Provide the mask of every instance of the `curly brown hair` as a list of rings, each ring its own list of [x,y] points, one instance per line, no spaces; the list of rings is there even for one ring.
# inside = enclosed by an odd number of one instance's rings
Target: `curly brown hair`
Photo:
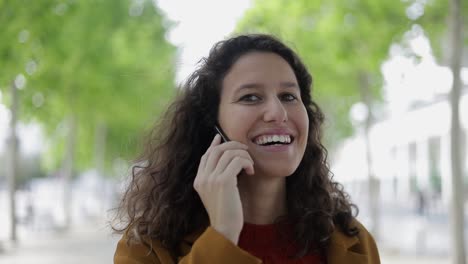
[[[309,118],[309,131],[306,149],[303,158],[296,171],[286,179],[288,216],[282,217],[294,223],[294,236],[301,249],[296,256],[302,256],[314,249],[325,249],[329,242],[331,234],[336,227],[349,236],[357,236],[358,230],[349,224],[357,213],[357,207],[352,203],[340,184],[332,180],[333,176],[327,163],[327,151],[321,142],[321,126],[324,120],[324,116],[318,105],[311,98],[312,77],[295,52],[273,36],[261,34],[250,34],[237,36],[217,43],[211,50],[208,56],[201,61],[198,68],[187,80],[159,123],[149,134],[143,151],[133,166],[131,180],[118,209],[117,218],[123,226],[113,228],[118,232],[133,231],[128,233],[132,239],[141,240],[142,236],[158,240],[176,256],[177,246],[185,236],[209,225],[208,215],[193,185],[200,159],[210,144],[215,134],[214,126],[217,122],[218,109],[223,78],[239,57],[251,51],[271,52],[277,54],[287,61],[295,73],[300,89],[301,96]]]

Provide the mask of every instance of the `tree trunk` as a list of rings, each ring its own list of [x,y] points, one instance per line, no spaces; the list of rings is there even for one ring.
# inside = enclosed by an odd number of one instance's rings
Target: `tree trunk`
[[[450,39],[450,65],[453,75],[453,85],[450,96],[452,117],[451,118],[451,155],[452,177],[452,203],[451,209],[452,233],[453,263],[460,264],[466,263],[465,255],[464,234],[464,203],[463,190],[464,186],[461,160],[460,137],[461,132],[459,116],[459,105],[461,89],[462,84],[460,75],[462,52],[462,17],[460,11],[462,9],[460,0],[450,0],[450,21],[449,25]]]
[[[379,182],[374,173],[370,139],[369,135],[373,122],[372,97],[369,85],[369,79],[368,74],[362,72],[359,77],[360,79],[360,93],[361,101],[366,105],[367,109],[367,116],[364,125],[364,136],[366,155],[366,159],[368,175],[368,202],[370,218],[373,224],[370,226],[370,230],[374,237],[378,240],[379,222],[379,214],[378,210],[379,198]]]
[[[17,125],[18,107],[18,91],[15,82],[12,82],[11,87],[11,116],[9,130],[10,128],[8,139],[8,146],[9,154],[6,156],[9,157],[8,161],[6,174],[8,181],[8,189],[10,213],[9,215],[10,221],[10,239],[14,242],[16,242],[17,238],[16,207],[16,202],[15,196],[16,186],[16,182],[18,171],[18,141],[16,129]]]
[[[104,177],[105,169],[105,153],[106,145],[107,131],[107,127],[105,123],[101,120],[97,121],[95,129],[95,162],[96,170],[100,180]],[[100,211],[104,212],[106,209],[104,203],[106,193],[103,189],[102,181],[99,181],[100,185],[98,193],[95,193],[100,200],[95,202],[99,203]]]
[[[106,138],[107,132],[107,128],[104,122],[100,121],[98,121],[96,125],[95,136],[95,164],[97,172],[98,172],[99,176],[104,176],[105,158]]]
[[[66,151],[63,170],[63,189],[64,193],[63,200],[63,207],[65,220],[64,223],[64,229],[68,229],[71,224],[71,204],[72,200],[71,187],[71,182],[73,174],[74,163],[76,143],[76,117],[74,113],[72,113],[68,120],[68,130],[66,146]]]

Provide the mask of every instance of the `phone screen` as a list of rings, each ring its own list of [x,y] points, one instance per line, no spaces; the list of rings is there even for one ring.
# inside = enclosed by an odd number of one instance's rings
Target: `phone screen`
[[[221,137],[223,142],[226,142],[231,141],[229,139],[218,125],[215,125],[215,130],[216,130],[218,134],[220,134]]]

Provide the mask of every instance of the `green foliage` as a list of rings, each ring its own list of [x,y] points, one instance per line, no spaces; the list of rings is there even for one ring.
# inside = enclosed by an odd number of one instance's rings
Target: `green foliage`
[[[166,31],[170,25],[151,1],[109,0],[84,1],[62,0],[32,1],[0,1],[0,24],[5,25],[0,32],[0,39],[5,40],[0,45],[0,90],[5,91],[20,72],[26,76],[27,86],[20,91],[21,101],[21,119],[26,121],[35,120],[42,124],[52,140],[47,164],[53,168],[58,167],[63,159],[63,141],[65,136],[60,126],[68,116],[73,115],[77,118],[77,164],[82,168],[92,165],[96,124],[100,122],[106,124],[108,133],[106,145],[107,164],[111,164],[114,159],[120,157],[127,158],[135,156],[138,139],[142,131],[153,118],[161,111],[164,104],[174,93],[175,57],[176,49],[165,38]]]
[[[326,126],[327,142],[331,145],[352,133],[352,128],[349,118],[349,109],[355,103],[362,100],[360,89],[362,85],[366,85],[375,105],[381,98],[382,76],[380,70],[381,63],[388,57],[388,51],[391,44],[400,40],[402,33],[409,29],[411,21],[406,17],[405,10],[407,4],[401,1],[347,0],[298,0],[294,1],[278,0],[257,0],[238,25],[237,32],[254,32],[273,33],[290,44],[300,55],[312,73],[314,79],[313,94],[320,105],[324,110],[329,120]]]
[[[432,0],[427,2],[424,8],[424,14],[414,21],[423,27],[425,32],[431,43],[431,45],[437,58],[441,60],[444,56],[443,45],[449,43],[445,40],[448,38],[448,23],[450,11],[449,8],[449,1],[441,0]],[[463,20],[463,39],[465,44],[468,45],[468,5],[465,1],[461,1],[461,12]]]

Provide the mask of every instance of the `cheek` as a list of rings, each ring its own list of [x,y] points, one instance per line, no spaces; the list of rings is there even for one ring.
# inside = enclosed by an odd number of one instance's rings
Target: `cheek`
[[[305,134],[306,136],[309,132],[309,117],[305,108],[303,108],[295,112],[294,114],[295,120],[297,127],[301,133]]]
[[[298,128],[303,137],[304,142],[307,142],[307,138],[309,133],[309,119],[306,111],[305,108],[296,116],[298,117],[297,122]]]
[[[247,139],[247,135],[250,128],[255,119],[251,112],[244,108],[228,107],[230,108],[220,109],[219,122],[220,126],[224,129],[224,131],[230,139],[244,143]]]
[[[306,113],[305,116],[303,123],[304,121],[304,130],[306,135],[310,134],[309,133],[309,119]]]

